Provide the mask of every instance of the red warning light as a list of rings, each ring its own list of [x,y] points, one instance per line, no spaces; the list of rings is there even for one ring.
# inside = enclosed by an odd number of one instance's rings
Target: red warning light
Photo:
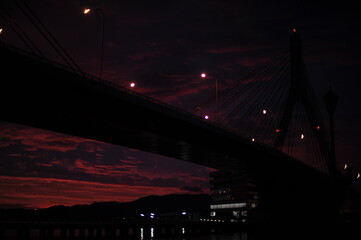
[[[293,32],[296,32],[296,30],[297,29],[293,28]]]

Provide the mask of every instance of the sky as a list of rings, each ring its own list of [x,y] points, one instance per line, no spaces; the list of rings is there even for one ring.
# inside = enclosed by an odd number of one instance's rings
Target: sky
[[[361,18],[354,1],[273,1],[199,0],[147,1],[143,0],[121,1],[112,0],[102,1],[28,0],[27,3],[84,72],[99,76],[102,39],[104,39],[103,78],[127,88],[132,81],[137,85],[133,90],[189,111],[214,95],[215,79],[222,90],[237,81],[240,75],[265,62],[289,47],[290,31],[295,28],[302,38],[304,60],[319,106],[323,105],[322,98],[331,86],[335,93],[340,97],[335,116],[336,153],[337,163],[340,170],[345,163],[351,164],[357,169],[361,170],[360,152],[361,120],[360,106],[361,36],[359,29]],[[129,201],[152,194],[191,193],[209,193],[209,174],[213,169],[122,147],[0,121],[0,207],[17,207],[40,208],[56,205],[87,204],[98,201]],[[10,28],[10,24],[22,27],[46,57],[59,62],[64,62],[31,24],[12,0],[0,2],[13,19],[0,18],[2,29],[0,41],[28,50]],[[101,9],[86,15],[82,14],[85,8]],[[206,72],[209,77],[200,79],[200,72]],[[104,22],[104,36],[101,30]]]

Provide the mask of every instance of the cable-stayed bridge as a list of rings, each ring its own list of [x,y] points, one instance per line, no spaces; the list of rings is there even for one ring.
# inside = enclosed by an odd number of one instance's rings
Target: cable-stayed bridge
[[[255,147],[262,146],[278,153],[282,152],[289,156],[294,157],[306,164],[326,174],[336,175],[336,168],[332,145],[332,140],[328,135],[328,130],[317,106],[312,91],[302,57],[302,50],[300,36],[294,31],[291,37],[290,50],[285,52],[253,70],[241,76],[239,80],[219,93],[217,92],[215,97],[196,107],[193,113],[201,118],[206,117],[221,130],[228,129],[232,134],[239,135],[245,141],[251,141]],[[55,51],[73,73],[78,77],[88,78],[56,39],[41,21],[36,14],[24,0],[18,0],[13,3]],[[36,44],[23,28],[14,21],[12,14],[5,5],[0,4],[0,17],[24,44],[34,55],[24,54],[31,58],[41,58],[42,62],[46,61],[41,49]],[[97,79],[90,77],[93,87],[100,83],[105,83],[99,88],[112,87],[120,92],[130,93],[130,96],[137,96],[144,100],[146,97],[130,92],[125,89]],[[148,98],[150,102],[173,109],[175,108]],[[181,153],[188,158],[187,153]],[[177,109],[178,113],[183,111]],[[52,67],[56,66],[52,63]]]
[[[228,127],[253,142],[261,143],[283,152],[298,159],[304,163],[326,173],[335,174],[336,168],[332,152],[329,128],[325,118],[322,114],[322,109],[317,106],[317,102],[311,87],[303,61],[301,51],[301,40],[298,34],[294,32],[291,36],[291,42],[290,50],[283,53],[240,77],[239,81],[219,92],[212,98],[195,108],[193,112],[213,121],[217,124]]]
[[[27,52],[2,44],[0,50],[2,84],[0,92],[1,108],[1,120],[97,140],[150,152],[219,169],[245,172],[255,179],[260,192],[261,205],[272,218],[280,218],[305,219],[312,215],[312,221],[332,219],[337,215],[339,199],[339,185],[335,177],[335,164],[332,160],[326,128],[315,107],[303,64],[300,53],[300,41],[298,34],[291,34],[291,53],[276,58],[218,94],[217,99],[212,99],[195,109],[196,114],[187,112],[102,80]],[[203,118],[208,113],[209,119]]]
[[[259,190],[261,212],[265,214],[267,219],[287,219],[317,222],[335,219],[340,201],[341,184],[338,180],[336,166],[332,146],[332,136],[316,103],[302,57],[301,39],[296,32],[291,33],[290,49],[254,70],[241,76],[239,81],[216,93],[215,97],[195,107],[193,113],[187,112],[95,77],[85,74],[44,26],[25,2],[20,0],[15,2],[61,57],[67,65],[63,65],[47,60],[41,51],[15,22],[11,22],[12,16],[0,3],[0,18],[8,24],[32,53],[28,52],[0,43],[0,56],[1,82],[0,95],[1,107],[0,120],[21,124],[137,149],[215,168],[245,173],[254,179]]]

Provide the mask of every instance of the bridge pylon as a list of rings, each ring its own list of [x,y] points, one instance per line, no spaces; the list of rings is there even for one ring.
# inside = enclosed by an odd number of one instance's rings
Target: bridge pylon
[[[321,113],[317,105],[317,101],[313,92],[311,86],[303,59],[302,52],[302,43],[300,35],[299,35],[294,28],[290,36],[290,67],[291,73],[290,82],[290,86],[285,106],[279,125],[278,129],[281,129],[278,132],[274,142],[274,147],[282,152],[283,149],[296,104],[301,103],[306,113],[307,119],[312,127],[313,134],[316,139],[323,158],[326,162],[328,171],[330,175],[335,176],[336,174],[336,165],[332,156],[328,134],[325,122],[321,116]]]

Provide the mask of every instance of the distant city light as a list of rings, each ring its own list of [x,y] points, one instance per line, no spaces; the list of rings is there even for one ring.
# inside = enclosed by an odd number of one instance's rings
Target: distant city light
[[[314,127],[318,130],[320,130],[321,127],[319,126]]]
[[[180,213],[183,215],[184,215],[188,214],[185,212]]]
[[[279,133],[281,130],[280,129],[276,129],[276,133]]]
[[[206,77],[206,73],[201,73],[201,77],[204,78]]]
[[[293,32],[296,32],[296,30],[297,29],[293,28]]]
[[[0,28],[0,35],[2,33],[3,29],[4,28]]]
[[[142,213],[139,215],[142,217],[146,216]]]
[[[360,173],[358,173],[357,178],[357,179],[361,177]]]
[[[304,137],[304,134],[301,134],[300,138],[303,139],[304,139],[305,135]]]
[[[265,109],[264,108],[262,112],[264,115],[267,114],[267,110]]]
[[[210,118],[208,117],[210,116],[206,115],[203,117],[208,120]]]
[[[89,8],[85,8],[87,9],[84,9],[83,13],[86,14],[87,14],[92,10]]]
[[[253,139],[250,141],[255,142],[255,138],[251,138]]]
[[[130,85],[131,88],[134,88],[135,87],[135,83],[133,82],[131,82]]]
[[[150,213],[151,217],[152,216],[156,215],[154,213]]]
[[[344,165],[344,169],[347,169],[348,166],[347,163]]]

